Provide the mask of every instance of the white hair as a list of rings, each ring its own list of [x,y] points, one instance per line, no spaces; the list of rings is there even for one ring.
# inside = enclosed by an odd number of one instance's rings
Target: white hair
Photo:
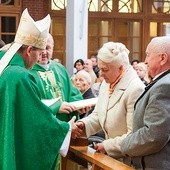
[[[145,72],[147,72],[147,65],[143,62],[138,63],[135,67],[135,69],[140,68]]]
[[[75,77],[80,75],[84,77],[87,81],[88,83],[92,83],[92,79],[90,75],[87,71],[83,70],[81,70],[78,72],[77,73]]]
[[[161,37],[157,37],[153,38],[149,44],[153,52],[158,53],[167,53],[169,57],[170,55],[170,36],[159,36]]]
[[[125,67],[129,66],[130,65],[129,58],[129,51],[124,44],[116,42],[108,42],[106,43],[99,49],[98,54],[98,59],[106,63],[108,63],[122,65]]]

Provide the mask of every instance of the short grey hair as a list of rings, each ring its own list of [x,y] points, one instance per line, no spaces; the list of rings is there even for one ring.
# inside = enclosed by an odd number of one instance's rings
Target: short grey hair
[[[87,71],[83,70],[81,70],[78,72],[77,73],[75,77],[79,75],[81,75],[86,79],[88,83],[92,83],[92,79],[90,75]]]
[[[124,44],[116,42],[108,42],[106,43],[99,49],[98,54],[98,59],[106,63],[122,65],[126,68],[126,67],[130,65],[129,56],[129,51]]]
[[[161,37],[157,37],[153,38],[149,44],[153,52],[158,53],[158,54],[161,53],[167,53],[168,56],[170,56],[170,36],[159,36]]]

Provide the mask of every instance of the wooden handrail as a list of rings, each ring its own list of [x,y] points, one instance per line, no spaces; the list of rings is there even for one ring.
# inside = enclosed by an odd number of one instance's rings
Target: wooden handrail
[[[89,150],[87,145],[85,146],[81,140],[81,144],[84,146],[74,146],[75,142],[73,142],[69,149],[67,156],[64,159],[62,156],[61,166],[62,168],[60,169],[65,170],[69,170],[67,169],[66,169],[67,161],[70,160],[79,164],[87,168],[87,164],[88,162],[91,163],[92,167],[92,170],[102,170],[100,169],[107,170],[134,170],[133,168],[128,166],[121,162],[108,156],[104,154],[100,153],[97,152],[93,153]]]

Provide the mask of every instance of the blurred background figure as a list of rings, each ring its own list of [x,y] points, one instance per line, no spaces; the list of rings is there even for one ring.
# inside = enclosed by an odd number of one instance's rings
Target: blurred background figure
[[[135,69],[136,66],[139,62],[139,60],[135,59],[136,60],[132,60],[131,64],[134,69]]]
[[[90,58],[92,62],[93,67],[93,71],[94,71],[98,79],[99,77],[99,71],[98,62],[97,53],[93,53],[95,54],[92,54]]]
[[[84,69],[84,61],[81,59],[79,59],[75,61],[74,66],[74,67],[76,70],[75,74],[81,70]]]
[[[143,62],[139,62],[141,63],[136,64],[135,69],[139,77],[146,86],[147,86],[149,82],[148,83],[149,79],[147,82],[147,79],[146,78],[148,77],[147,73],[148,75],[147,68],[147,67],[145,63]]]
[[[97,81],[97,77],[93,69],[93,65],[91,59],[86,59],[84,62],[84,70],[88,72],[90,74],[92,81],[92,85]]]
[[[0,39],[0,48],[2,48],[5,44],[5,42],[4,41]]]
[[[84,99],[94,98],[95,97],[93,93],[91,88],[92,82],[90,74],[84,70],[80,70],[75,76],[75,78],[73,82],[73,83],[80,91],[81,92]],[[92,109],[87,113],[85,113],[81,115],[80,114],[80,118],[86,117],[86,116],[90,114],[94,108],[93,106]]]
[[[71,80],[74,81],[75,76],[79,71],[84,69],[84,60],[80,59],[76,60],[74,64],[74,69],[75,67],[76,71],[71,77]]]
[[[55,58],[52,60],[58,63],[61,63],[61,60],[57,58]]]
[[[99,76],[96,83],[93,84],[91,88],[92,88],[92,91],[95,97],[98,97],[100,88],[102,83],[104,79],[104,77],[100,75],[100,71],[99,74]]]

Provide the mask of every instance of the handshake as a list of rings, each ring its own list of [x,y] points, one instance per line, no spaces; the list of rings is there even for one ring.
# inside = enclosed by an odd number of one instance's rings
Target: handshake
[[[72,132],[71,137],[74,139],[79,138],[83,136],[85,136],[85,125],[81,120],[77,122],[75,122],[76,117],[75,116],[68,122],[70,123]],[[99,143],[94,143],[93,147],[96,151],[101,153],[106,154],[106,150],[105,150],[103,142]]]
[[[69,122],[71,126],[71,133],[72,131],[71,137],[74,139],[78,138],[84,135],[85,133],[85,124],[82,122],[81,121],[75,122],[76,117],[74,116]]]

